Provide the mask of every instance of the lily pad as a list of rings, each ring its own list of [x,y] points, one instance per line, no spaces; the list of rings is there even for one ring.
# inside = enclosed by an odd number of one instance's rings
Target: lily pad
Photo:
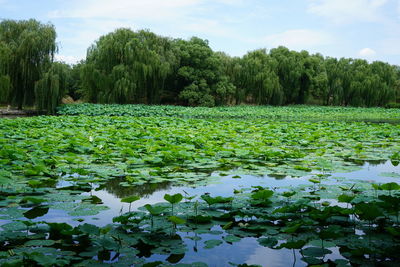
[[[223,241],[215,239],[210,239],[212,240],[208,240],[204,242],[205,246],[203,247],[206,249],[211,249],[220,245],[224,242]]]

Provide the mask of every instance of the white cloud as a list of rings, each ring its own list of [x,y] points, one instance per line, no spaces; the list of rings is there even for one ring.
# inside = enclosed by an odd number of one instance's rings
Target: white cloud
[[[60,33],[57,42],[59,43],[60,53],[65,54],[68,52],[63,48],[70,48],[67,50],[75,54],[73,58],[60,59],[65,62],[68,63],[74,63],[79,60],[85,58],[86,54],[86,49],[92,45],[97,40],[103,35],[113,31],[118,28],[131,28],[132,30],[136,30],[136,26],[134,24],[127,21],[109,20],[87,19],[83,19],[78,22],[70,23],[67,25],[59,28]],[[75,48],[75,51],[71,50]]]
[[[313,14],[324,17],[336,23],[346,23],[358,21],[377,21],[383,18],[379,9],[386,4],[389,0],[311,0],[309,6],[308,11]]]
[[[360,54],[358,55],[365,58],[369,58],[372,57],[376,55],[376,51],[370,48],[364,48],[360,50],[358,54]]]
[[[80,58],[73,56],[59,55],[55,55],[55,60],[57,61],[64,62],[68,64],[74,64],[78,62],[81,58]]]
[[[334,40],[332,36],[324,32],[307,29],[296,29],[292,30],[289,30],[281,33],[270,35],[264,38],[264,41],[268,47],[276,47],[281,45],[296,50],[308,49],[331,44]]]
[[[53,10],[47,15],[51,18],[77,18],[90,19],[94,18],[109,19],[135,20],[139,19],[153,21],[162,21],[166,19],[176,19],[184,17],[189,17],[193,15],[199,15],[199,13],[207,13],[209,7],[216,3],[228,6],[240,6],[247,2],[243,0],[157,0],[115,0],[111,1],[107,0],[72,0],[62,9]]]
[[[75,0],[70,8],[63,10],[55,10],[50,13],[51,18],[52,17],[86,18],[119,19],[128,19],[133,20],[137,19],[158,20],[162,20],[168,18],[175,18],[186,15],[204,1],[200,0],[150,0],[142,1],[120,0],[115,0],[111,1],[107,0],[89,0],[77,1]]]
[[[141,0],[73,0],[68,2],[64,2],[64,7],[52,11],[48,13],[49,17],[56,20],[60,18],[64,18],[74,22],[67,27],[65,25],[61,31],[65,33],[59,37],[60,44],[65,44],[87,48],[96,40],[101,36],[122,27],[131,28],[134,30],[145,27],[152,27],[151,30],[157,32],[157,25],[167,27],[163,29],[164,34],[170,30],[174,32],[173,36],[178,37],[200,35],[207,39],[210,36],[219,36],[230,37],[234,36],[234,29],[226,25],[234,22],[226,22],[233,17],[221,14],[216,18],[210,18],[210,13],[227,6],[231,6],[236,8],[247,2],[243,0]],[[60,50],[63,54],[66,51]],[[214,4],[218,3],[218,7]]]

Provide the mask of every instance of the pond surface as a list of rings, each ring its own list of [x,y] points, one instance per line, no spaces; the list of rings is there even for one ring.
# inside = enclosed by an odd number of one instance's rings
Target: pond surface
[[[135,210],[147,204],[153,204],[165,202],[164,195],[180,193],[184,195],[197,196],[207,193],[213,196],[221,196],[226,197],[234,195],[234,190],[249,188],[256,186],[268,187],[278,191],[287,191],[291,189],[295,190],[299,185],[313,185],[309,180],[312,175],[301,177],[288,177],[277,179],[267,175],[263,176],[240,175],[240,178],[232,178],[236,175],[219,176],[217,172],[212,174],[214,182],[207,185],[196,187],[174,186],[168,183],[156,184],[146,184],[142,186],[126,187],[119,185],[124,179],[114,179],[84,195],[93,195],[99,197],[105,205],[111,208],[93,217],[97,220],[91,223],[102,226],[112,222],[112,218],[128,211],[129,207],[129,203],[122,203],[120,198],[136,195],[141,197],[141,199],[132,203],[131,210]],[[379,183],[400,182],[400,166],[395,166],[389,161],[376,164],[368,162],[360,166],[360,170],[344,173],[333,173],[329,178],[324,181],[325,184],[336,184],[344,178],[350,182],[362,182]],[[69,184],[69,182],[61,182],[58,186]],[[73,224],[78,222],[69,220]],[[391,173],[393,177],[388,177]]]
[[[211,174],[213,182],[207,185],[197,187],[183,186],[174,186],[170,183],[150,184],[128,187],[119,185],[125,178],[118,178],[111,180],[100,186],[95,184],[92,185],[93,189],[89,192],[85,192],[80,196],[91,197],[96,196],[108,209],[92,216],[70,216],[67,211],[50,208],[45,215],[33,219],[33,221],[62,222],[75,226],[86,222],[101,227],[111,223],[113,218],[129,211],[133,211],[147,204],[153,204],[165,202],[164,195],[179,193],[183,195],[197,196],[193,201],[201,195],[208,193],[212,196],[230,197],[234,195],[234,190],[248,189],[257,186],[265,187],[278,191],[290,191],[302,186],[312,187],[313,183],[309,181],[313,174],[299,178],[288,177],[279,179],[267,176],[235,175],[221,176],[217,171]],[[202,262],[212,266],[231,266],[228,262],[237,263],[257,264],[263,266],[307,266],[307,263],[303,262],[299,250],[283,249],[273,249],[261,246],[255,237],[243,238],[236,242],[230,243],[224,243],[212,249],[205,249],[206,241],[218,239],[222,240],[226,235],[220,227],[214,227],[212,234],[206,233],[198,234],[191,232],[177,232],[188,250],[183,254],[164,255],[147,253],[144,246],[142,255],[147,262],[162,261],[173,263],[185,263]],[[382,163],[365,163],[356,171],[344,173],[333,173],[321,183],[328,185],[334,185],[344,180],[348,183],[379,183],[398,182],[400,178],[400,166],[395,166],[389,161]],[[324,260],[331,259],[331,260],[344,259],[340,254],[337,248],[331,248],[332,253],[325,256]],[[130,204],[121,202],[121,198],[137,194],[141,199]],[[56,184],[58,188],[68,187],[75,184],[67,179]],[[0,221],[0,225],[10,222],[5,220]]]

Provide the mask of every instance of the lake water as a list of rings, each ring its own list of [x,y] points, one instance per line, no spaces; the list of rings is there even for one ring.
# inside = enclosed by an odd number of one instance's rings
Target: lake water
[[[226,197],[234,195],[234,189],[250,188],[254,186],[268,187],[277,190],[286,190],[303,185],[313,185],[308,179],[313,175],[297,178],[287,177],[283,179],[277,179],[266,175],[262,176],[240,175],[241,178],[237,178],[233,175],[221,176],[217,173],[213,173],[213,183],[198,187],[174,186],[170,183],[150,184],[126,188],[120,185],[124,178],[112,179],[101,187],[94,185],[92,191],[82,194],[86,196],[97,196],[109,209],[101,212],[94,216],[73,217],[63,210],[50,209],[46,215],[34,219],[33,221],[64,222],[75,226],[82,223],[89,223],[102,226],[112,223],[112,218],[129,211],[129,203],[121,203],[121,198],[137,194],[141,199],[132,203],[131,210],[135,210],[144,205],[165,202],[163,195],[179,193],[199,196],[208,192],[211,196],[222,196]],[[281,249],[277,250],[267,248],[259,245],[256,238],[248,237],[232,244],[224,243],[212,249],[204,249],[205,241],[213,239],[220,239],[223,235],[199,234],[202,240],[196,241],[191,239],[195,233],[178,233],[188,248],[185,254],[179,255],[147,255],[146,261],[152,262],[157,260],[184,263],[203,262],[211,266],[231,266],[228,262],[237,263],[257,264],[263,266],[308,266],[301,260],[301,256],[298,250]],[[390,177],[400,174],[400,166],[394,166],[389,162],[375,164],[366,162],[359,170],[346,173],[334,173],[323,183],[333,184],[344,178],[348,181],[362,181],[378,183],[399,182],[400,178]],[[336,248],[332,248],[332,254],[327,255],[325,259],[343,259]],[[68,181],[60,181],[56,187],[70,186],[72,183]],[[84,222],[78,222],[76,218],[83,218]],[[0,225],[8,222],[3,220]]]

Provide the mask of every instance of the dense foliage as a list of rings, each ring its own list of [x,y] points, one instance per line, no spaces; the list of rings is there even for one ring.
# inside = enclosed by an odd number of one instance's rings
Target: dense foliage
[[[109,104],[105,105],[99,104],[86,104],[77,104],[63,105],[58,108],[57,115],[80,115],[97,116],[101,115],[112,116],[129,116],[140,117],[144,116],[149,117],[155,116],[166,117],[197,118],[218,118],[222,119],[237,118],[245,119],[250,118],[260,118],[291,121],[295,120],[304,121],[332,121],[336,120],[347,121],[393,122],[400,122],[400,109],[371,108],[339,107],[308,106],[299,105],[279,107],[269,106],[249,106],[215,107],[211,108],[205,107],[191,107],[164,105],[127,105]]]
[[[71,70],[69,66],[63,63],[57,62],[53,62],[48,71],[44,73],[41,79],[37,81],[35,86],[36,106],[38,110],[43,111],[47,111],[47,113],[53,113],[58,105],[59,105],[60,101],[67,91],[69,81],[68,78],[70,75]]]
[[[312,104],[346,106],[384,106],[397,100],[400,88],[399,84],[400,72],[398,68],[382,62],[369,63],[360,59],[346,59],[324,58],[321,54],[310,55],[307,51],[295,52],[283,47],[275,48],[268,52],[264,49],[252,51],[241,57],[231,57],[223,53],[212,51],[207,41],[194,37],[187,41],[162,37],[146,31],[134,32],[128,29],[119,29],[100,38],[89,50],[86,62],[81,66],[82,90],[89,102],[102,103],[134,103],[155,104],[164,103],[197,106],[209,106],[233,104],[283,105],[292,104]]]
[[[177,86],[179,94],[179,98],[191,106],[213,106],[216,104],[227,104],[230,96],[234,90],[234,86],[229,82],[227,77],[221,69],[221,64],[218,57],[209,46],[208,42],[194,37],[188,41],[178,40],[177,45],[180,57],[180,62],[177,77],[178,82],[176,86]]]
[[[173,70],[176,60],[176,56],[172,49],[170,40],[156,35],[147,31],[140,31],[136,33],[126,29],[121,29],[102,37],[89,49],[86,63],[82,68],[82,86],[87,100],[91,102],[110,103],[158,103],[165,85],[166,80],[168,76]]]
[[[42,24],[35,20],[20,21],[8,20],[4,20],[0,22],[0,102],[5,103],[10,103],[16,106],[20,109],[25,105],[37,105],[39,109],[45,108],[49,113],[54,110],[65,93],[63,82],[65,78],[64,72],[57,66],[52,66],[54,55],[57,49],[55,41],[56,35],[54,26],[50,24]]]
[[[352,164],[343,162],[350,159],[357,160],[387,160],[399,151],[399,126],[388,124],[371,124],[363,122],[348,123],[320,121],[321,122],[282,121],[248,116],[247,120],[191,119],[168,117],[119,117],[99,116],[95,118],[87,116],[62,116],[60,117],[41,117],[12,120],[0,120],[1,148],[0,159],[4,170],[11,171],[10,176],[16,178],[28,174],[58,178],[59,173],[81,172],[77,169],[85,169],[101,176],[106,167],[114,172],[136,176],[136,167],[143,166],[153,168],[153,175],[167,178],[166,172],[176,175],[177,169],[170,169],[171,165],[179,166],[179,170],[196,173],[202,166],[207,169],[214,167],[251,165],[254,170],[259,169],[266,173],[291,173],[301,166],[311,169],[317,168],[320,161],[325,160],[332,164],[337,161],[345,165]]]
[[[143,110],[143,115],[159,114],[163,117],[123,116],[44,116],[11,120],[0,119],[0,224],[2,229],[0,237],[0,264],[31,265],[81,265],[111,263],[118,265],[142,265],[149,261],[156,266],[183,263],[206,266],[184,256],[200,253],[219,266],[227,265],[234,253],[243,251],[234,244],[248,245],[248,240],[255,240],[254,249],[266,247],[285,257],[285,267],[290,260],[285,252],[289,250],[301,265],[326,264],[333,266],[398,264],[400,260],[397,252],[400,246],[399,203],[399,183],[385,181],[399,179],[400,145],[400,128],[397,124],[335,121],[302,122],[296,114],[315,114],[326,109],[325,113],[367,118],[370,111],[371,118],[391,116],[383,109],[350,109],[301,107],[277,109],[277,117],[256,117],[266,111],[261,107],[253,107],[254,113],[248,107],[220,108],[191,108],[129,106]],[[212,194],[186,195],[184,191],[164,194],[165,203],[158,197],[155,202],[146,202],[145,193],[167,184],[185,186],[186,192],[193,187],[201,187],[219,179],[215,176],[223,177],[232,176],[230,183],[242,179],[244,187],[235,187],[221,195]],[[365,161],[385,162],[397,170],[373,177],[364,169],[362,180],[351,180],[342,176],[347,173],[358,170]],[[122,206],[108,206],[107,197],[102,199],[98,192],[105,189],[110,192],[121,191],[119,198]],[[286,181],[302,185],[275,188],[276,184]],[[247,174],[258,175],[259,184],[248,182]],[[214,112],[226,119],[212,118],[198,119]],[[291,117],[296,121],[277,120],[279,114]],[[117,106],[100,105],[88,107],[99,110]],[[230,255],[224,258],[219,252],[219,247],[229,251]],[[181,109],[196,118],[183,118],[180,114]],[[235,264],[244,264],[244,257],[236,258]],[[235,114],[247,115],[246,119],[235,119]],[[223,185],[217,185],[217,192],[222,191]],[[171,112],[170,117],[164,117],[164,113]],[[87,105],[81,106],[70,106],[82,109]],[[218,254],[218,259],[209,255]]]

